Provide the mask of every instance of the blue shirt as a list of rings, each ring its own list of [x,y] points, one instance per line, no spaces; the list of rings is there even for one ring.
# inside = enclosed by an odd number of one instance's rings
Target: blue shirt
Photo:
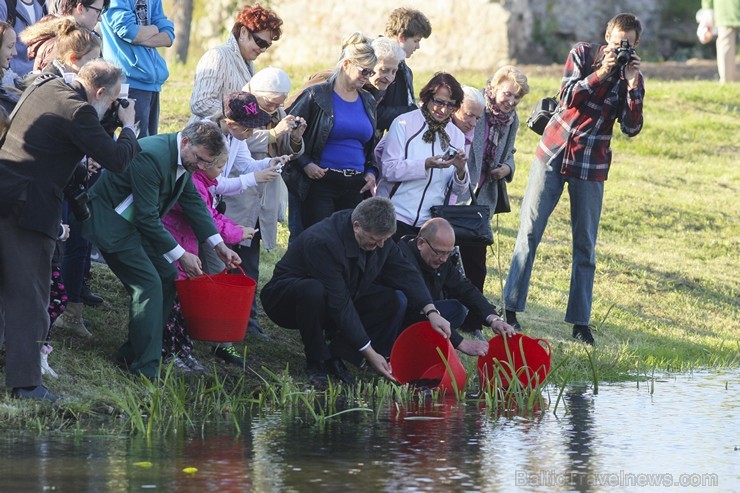
[[[365,166],[366,158],[364,146],[372,137],[373,131],[371,122],[366,112],[361,98],[359,97],[353,102],[345,101],[334,92],[333,96],[334,114],[334,123],[328,139],[321,156],[320,166],[324,168],[341,169],[353,169],[362,172]]]

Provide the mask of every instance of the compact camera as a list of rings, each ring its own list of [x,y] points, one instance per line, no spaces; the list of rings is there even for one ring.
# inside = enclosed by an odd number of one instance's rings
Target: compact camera
[[[88,177],[87,165],[83,162],[78,162],[74,170],[71,179],[63,190],[64,196],[70,210],[78,222],[83,222],[90,218],[90,211],[88,205],[89,198],[87,193]]]
[[[108,109],[101,120],[101,125],[112,135],[117,128],[123,127],[123,123],[118,116],[118,110],[119,106],[125,108],[129,106],[129,101],[125,98],[116,98]]]
[[[448,161],[452,159],[457,155],[458,151],[456,148],[451,145],[450,144],[448,148],[445,152],[442,157],[443,161]]]
[[[301,124],[299,120],[298,121],[297,119],[292,122],[292,128],[294,129],[298,128]]]
[[[635,50],[630,45],[628,40],[624,39],[620,41],[620,46],[614,50],[616,57],[616,61],[618,66],[622,66],[627,65],[630,61],[634,60],[634,56]]]

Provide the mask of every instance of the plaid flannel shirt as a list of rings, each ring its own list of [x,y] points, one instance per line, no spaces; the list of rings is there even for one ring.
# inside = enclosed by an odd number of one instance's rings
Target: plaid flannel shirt
[[[610,144],[614,123],[619,118],[622,132],[629,136],[635,136],[641,131],[643,122],[642,105],[644,94],[644,81],[641,73],[636,87],[626,91],[625,101],[621,109],[621,115],[617,115],[619,103],[619,81],[627,87],[623,67],[613,71],[601,80],[589,67],[584,71],[587,50],[598,50],[593,59],[598,61],[603,48],[589,43],[578,43],[571,50],[565,65],[560,96],[560,111],[555,114],[546,127],[536,152],[536,159],[548,164],[560,151],[564,152],[561,173],[584,180],[603,181],[607,180],[611,157]]]

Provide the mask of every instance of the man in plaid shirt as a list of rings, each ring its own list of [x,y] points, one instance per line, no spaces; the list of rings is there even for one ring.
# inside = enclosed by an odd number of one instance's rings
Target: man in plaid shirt
[[[607,178],[611,159],[610,143],[615,122],[619,120],[622,133],[631,136],[637,135],[642,127],[642,105],[644,94],[644,82],[640,69],[640,57],[632,50],[624,54],[624,65],[618,62],[617,52],[625,39],[633,49],[639,44],[641,25],[635,14],[621,13],[607,23],[605,38],[607,44],[600,46],[588,43],[578,43],[571,50],[564,68],[559,111],[549,122],[538,145],[522,204],[520,226],[504,291],[507,322],[521,331],[515,312],[524,311],[534,258],[549,217],[557,204],[567,182],[571,204],[571,222],[573,249],[570,290],[565,322],[573,324],[573,337],[592,345],[594,340],[589,327],[595,267],[595,247],[602,205],[604,182]]]

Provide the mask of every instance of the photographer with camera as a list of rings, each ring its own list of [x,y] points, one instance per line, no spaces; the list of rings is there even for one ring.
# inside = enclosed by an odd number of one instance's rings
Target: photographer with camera
[[[603,200],[604,182],[607,178],[611,161],[610,143],[615,122],[619,120],[621,130],[625,135],[636,136],[643,126],[642,106],[645,89],[640,67],[640,58],[636,51],[642,29],[640,21],[634,14],[621,13],[607,23],[604,46],[578,42],[571,50],[566,62],[560,95],[560,107],[547,125],[537,148],[521,208],[520,226],[504,291],[507,322],[516,328],[521,328],[515,315],[525,308],[534,257],[548,220],[567,183],[570,198],[573,247],[572,269],[569,298],[565,321],[573,325],[572,337],[592,345],[594,340],[589,326],[595,270],[595,246]]]
[[[17,106],[0,153],[0,281],[0,297],[3,301],[4,313],[0,325],[4,322],[7,343],[6,364],[6,382],[14,397],[55,401],[57,397],[42,385],[39,351],[49,326],[47,307],[49,300],[52,255],[61,220],[63,190],[84,154],[91,157],[112,172],[123,172],[140,149],[133,129],[134,117],[133,104],[118,113],[125,125],[115,142],[100,125],[100,119],[118,95],[123,78],[121,69],[103,60],[93,60],[82,67],[75,81],[70,84],[52,75],[41,76],[27,89]]]
[[[439,72],[422,88],[419,95],[420,108],[396,117],[389,129],[376,148],[375,152],[381,171],[377,194],[390,198],[395,207],[397,218],[397,230],[393,237],[395,241],[408,234],[416,235],[421,227],[431,216],[431,207],[443,204],[448,187],[452,188],[452,193],[459,196],[468,189],[467,156],[465,152],[465,139],[463,133],[452,121],[452,114],[463,104],[464,92],[458,81],[449,73]]]

